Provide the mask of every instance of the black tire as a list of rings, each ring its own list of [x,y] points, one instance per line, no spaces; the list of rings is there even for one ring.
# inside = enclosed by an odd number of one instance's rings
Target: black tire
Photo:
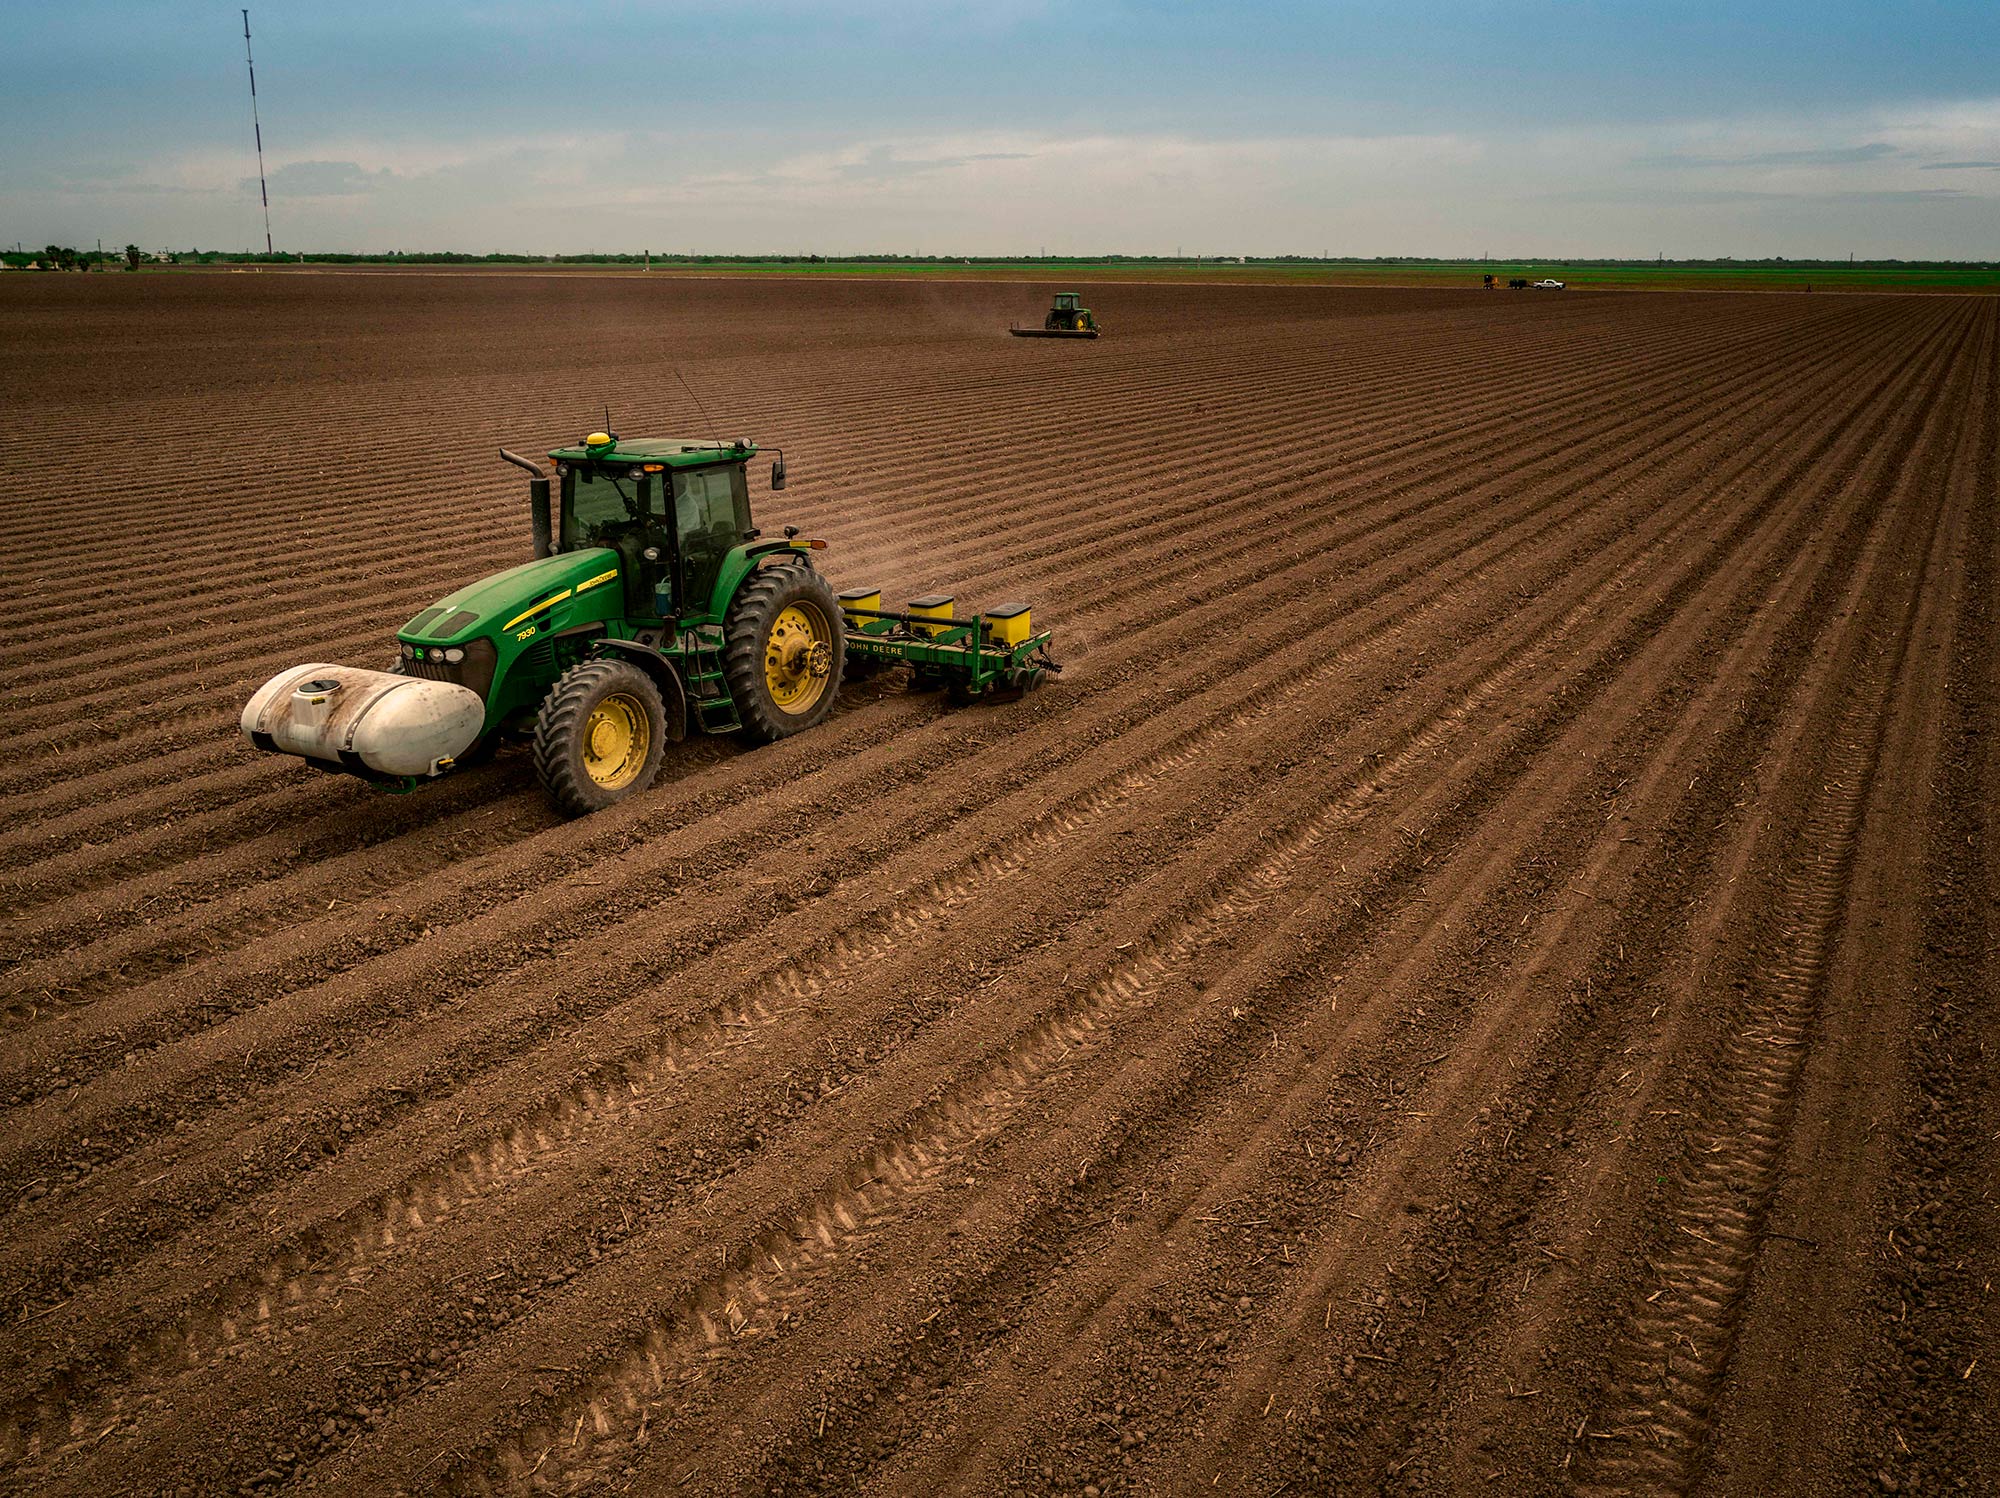
[[[667,738],[664,706],[657,686],[641,668],[626,661],[599,658],[584,661],[565,671],[543,701],[534,726],[533,755],[538,776],[554,804],[567,816],[580,816],[602,809],[647,788],[656,776]],[[643,724],[644,744],[632,742]]]
[[[840,609],[832,585],[815,570],[799,563],[765,567],[746,578],[731,601],[725,621],[723,670],[744,731],[753,741],[770,743],[819,724],[830,711],[845,669],[845,638]],[[781,699],[775,680],[786,677],[796,688],[796,695]],[[793,643],[786,652],[783,635],[774,643],[774,631],[782,622]],[[796,619],[786,619],[787,611],[797,611]]]

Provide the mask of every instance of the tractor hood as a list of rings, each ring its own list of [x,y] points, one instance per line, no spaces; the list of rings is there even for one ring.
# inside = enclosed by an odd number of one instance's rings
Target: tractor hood
[[[570,615],[575,611],[562,606],[581,596],[603,588],[611,614],[619,609],[619,553],[609,548],[591,548],[537,559],[486,577],[457,591],[415,616],[398,632],[400,639],[445,646],[548,622],[551,614]]]

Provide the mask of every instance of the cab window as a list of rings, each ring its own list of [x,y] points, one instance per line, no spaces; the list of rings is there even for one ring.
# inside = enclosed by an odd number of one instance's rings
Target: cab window
[[[575,464],[566,466],[562,475],[562,534],[563,550],[613,545],[648,528],[646,522],[660,517],[659,496],[653,477],[623,465]]]
[[[737,486],[731,478],[741,479],[740,471],[732,469],[702,469],[675,473],[674,479],[675,501],[680,538],[684,548],[702,544],[714,544],[724,550],[742,540],[742,532],[748,528],[747,517],[739,513]]]
[[[750,524],[747,486],[741,464],[729,466],[676,471],[673,484],[678,536],[684,571],[683,608],[704,610],[726,552],[743,541]]]

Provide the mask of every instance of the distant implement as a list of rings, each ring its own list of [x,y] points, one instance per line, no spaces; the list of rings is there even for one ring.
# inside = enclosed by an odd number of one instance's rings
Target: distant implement
[[[1055,293],[1053,305],[1040,328],[1013,325],[1009,330],[1016,337],[1097,338],[1101,331],[1090,310],[1081,306],[1080,294],[1075,292]]]

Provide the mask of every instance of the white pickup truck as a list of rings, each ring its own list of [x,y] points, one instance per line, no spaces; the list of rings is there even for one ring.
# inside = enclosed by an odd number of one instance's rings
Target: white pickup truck
[[[1565,289],[1565,282],[1551,278],[1534,281],[1531,285],[1531,289],[1541,289],[1560,290]]]

